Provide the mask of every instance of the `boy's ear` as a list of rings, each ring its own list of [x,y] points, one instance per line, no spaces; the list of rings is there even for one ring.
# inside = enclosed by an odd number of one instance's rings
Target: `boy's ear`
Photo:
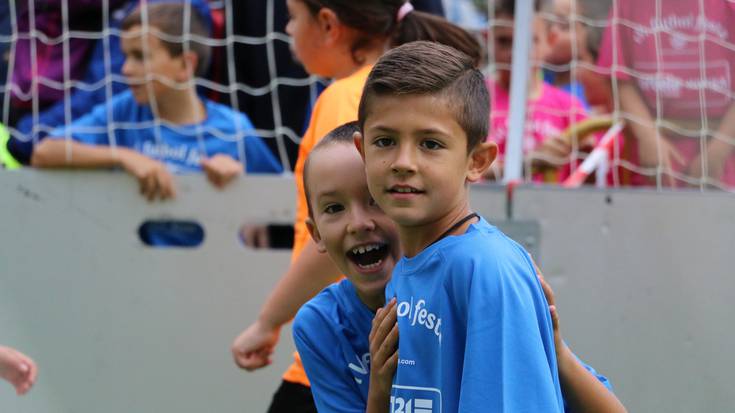
[[[198,56],[195,52],[191,51],[185,51],[181,56],[184,67],[183,66],[182,78],[178,79],[180,82],[184,82],[193,79],[195,76],[199,62]]]
[[[359,132],[355,132],[353,135],[353,139],[355,147],[356,147],[360,154],[360,155],[364,163],[365,159],[364,146],[364,142],[363,135]]]
[[[328,8],[324,7],[319,10],[316,19],[326,39],[333,42],[338,39],[342,34],[342,29],[343,27],[338,17],[334,11]]]
[[[468,164],[467,180],[470,182],[476,182],[480,180],[486,171],[497,157],[498,149],[497,144],[493,142],[482,142],[473,149],[469,157]]]
[[[317,250],[321,253],[326,253],[326,247],[323,242],[320,234],[312,218],[310,217],[306,219],[305,223],[310,234],[312,238],[317,246]]]

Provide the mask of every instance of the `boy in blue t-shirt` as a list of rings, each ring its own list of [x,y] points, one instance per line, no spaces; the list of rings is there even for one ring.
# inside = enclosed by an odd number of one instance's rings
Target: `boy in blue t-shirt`
[[[470,210],[469,183],[479,180],[498,154],[496,144],[484,141],[488,135],[489,98],[482,74],[475,68],[471,59],[450,47],[426,42],[413,42],[394,49],[382,56],[368,77],[358,111],[362,134],[355,139],[364,159],[369,189],[378,205],[396,223],[404,257],[397,263],[385,297],[396,297],[400,355],[391,391],[391,412],[562,412],[563,406],[555,353],[552,319],[528,252]]]
[[[311,385],[315,405],[320,412],[343,412],[386,411],[389,405],[391,382],[397,363],[396,305],[393,301],[386,310],[381,308],[385,301],[384,288],[400,255],[395,225],[374,203],[367,187],[364,165],[353,145],[352,135],[359,130],[355,121],[337,128],[320,141],[309,156],[304,169],[304,183],[309,211],[307,225],[320,251],[328,253],[337,266],[348,278],[325,289],[302,307],[294,320],[293,335]],[[588,411],[625,412],[624,408],[612,393],[607,379],[579,361],[560,338],[552,290],[544,283],[544,288],[554,319],[554,335],[563,393],[569,412]]]
[[[281,173],[282,167],[261,139],[253,134],[254,128],[246,116],[231,109],[198,96],[193,79],[198,71],[205,70],[211,52],[205,43],[189,40],[190,37],[207,37],[207,28],[200,15],[188,5],[181,3],[158,3],[140,6],[122,22],[122,48],[126,57],[122,72],[129,84],[129,89],[66,127],[58,128],[33,149],[31,165],[44,168],[63,167],[97,168],[104,167],[121,167],[139,181],[141,193],[149,199],[174,197],[175,192],[171,173],[204,171],[212,185],[222,188],[243,172]]]

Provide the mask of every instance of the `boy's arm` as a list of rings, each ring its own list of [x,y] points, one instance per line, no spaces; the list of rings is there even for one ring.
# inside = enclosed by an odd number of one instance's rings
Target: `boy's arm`
[[[230,156],[225,154],[218,154],[208,158],[202,159],[201,166],[211,184],[220,189],[222,189],[243,173],[243,164]]]
[[[333,336],[333,331],[324,325],[325,319],[309,308],[304,311],[300,311],[296,317],[293,328],[293,336],[295,345],[301,357],[302,362],[311,386],[311,392],[318,411],[330,413],[362,413],[366,410],[359,388],[355,384],[355,377],[346,372],[343,358],[337,340]]]
[[[300,307],[324,288],[339,279],[340,272],[326,254],[319,253],[313,240],[309,239],[306,245],[301,253],[278,282],[264,304],[257,320],[237,337],[232,346],[232,351],[236,364],[242,368],[251,371],[267,366],[270,362],[270,356],[278,340],[278,334],[282,325],[290,321],[295,315]]]
[[[66,139],[47,138],[34,147],[31,162],[32,166],[40,168],[60,168],[71,167],[92,169],[97,168],[121,167],[136,178],[139,182],[141,194],[150,200],[160,197],[162,199],[173,198],[175,194],[172,177],[164,164],[127,148],[118,147],[114,149],[104,145],[90,145]]]
[[[639,161],[642,167],[656,167],[660,165],[665,169],[670,168],[674,162],[684,166],[686,160],[665,137],[660,134],[661,139],[657,140],[655,120],[646,105],[636,85],[631,81],[621,81],[619,83],[619,95],[621,110],[629,116],[629,123],[639,148]],[[673,178],[669,178],[669,184],[674,184]]]
[[[710,140],[706,147],[707,155],[707,172],[709,177],[716,180],[720,180],[722,176],[727,159],[731,157],[735,147],[731,142],[716,138]],[[735,138],[735,102],[730,107],[723,118],[717,131],[717,135],[731,140]],[[692,177],[699,178],[702,176],[702,155],[700,154],[690,166],[689,173]]]
[[[555,296],[550,286],[545,280],[539,268],[534,264],[535,268],[548,303],[553,323],[555,347],[560,381],[563,395],[570,412],[577,413],[588,412],[593,413],[597,412],[604,413],[627,413],[626,409],[613,393],[591,372],[577,358],[563,340],[560,333],[558,312],[555,303]]]

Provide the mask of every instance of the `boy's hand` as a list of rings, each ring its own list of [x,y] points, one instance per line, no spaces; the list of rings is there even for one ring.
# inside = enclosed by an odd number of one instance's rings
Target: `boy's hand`
[[[707,172],[708,178],[716,181],[720,181],[724,172],[725,166],[733,151],[732,145],[728,142],[721,141],[717,139],[713,139],[708,144],[706,148],[707,160]],[[693,160],[688,169],[688,176],[698,179],[702,177],[702,166],[703,158],[701,153]]]
[[[559,324],[559,318],[556,306],[554,293],[550,286],[546,281],[539,267],[538,267],[534,261],[533,264],[540,282],[549,307],[552,320],[554,334],[555,348],[557,356],[557,360],[561,360],[563,357],[563,350],[566,345],[561,336]]]
[[[217,188],[222,189],[232,181],[243,173],[243,164],[227,155],[222,154],[218,154],[210,158],[206,158],[201,161],[202,168],[206,174],[209,181]]]
[[[547,139],[537,148],[528,155],[533,168],[546,169],[555,169],[567,163],[570,154],[572,150],[572,146],[563,138],[559,136],[555,136]]]
[[[369,394],[370,406],[383,406],[387,409],[390,403],[390,395],[393,377],[398,364],[398,333],[396,303],[395,297],[385,307],[378,309],[372,323],[372,327],[369,337],[371,362],[370,363],[370,377]]]
[[[279,339],[280,328],[270,328],[260,321],[256,321],[240,334],[234,341],[231,349],[235,363],[241,368],[249,371],[253,371],[269,365],[273,362],[271,356]]]
[[[175,197],[175,191],[173,183],[173,177],[164,164],[132,150],[118,149],[120,152],[120,160],[121,166],[138,180],[140,187],[140,193],[150,201],[152,201],[158,197],[163,200]]]
[[[672,187],[676,186],[676,180],[667,171],[676,171],[675,164],[682,166],[686,166],[686,161],[683,156],[670,141],[669,139],[660,134],[660,141],[657,145],[655,134],[654,136],[639,137],[638,141],[639,147],[639,161],[642,167],[656,167],[660,165],[665,172],[664,179],[664,184]],[[661,156],[659,164],[659,144]]]
[[[14,386],[18,395],[22,395],[28,392],[35,382],[37,375],[37,368],[33,360],[27,356],[11,348],[0,346],[0,377],[6,380]]]

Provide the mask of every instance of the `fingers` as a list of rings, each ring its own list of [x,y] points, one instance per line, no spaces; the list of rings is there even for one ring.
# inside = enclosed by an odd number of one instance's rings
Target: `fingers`
[[[201,165],[207,176],[207,178],[213,185],[221,190],[241,174],[243,170],[243,164],[226,155],[219,154],[210,158],[202,160]]]
[[[140,189],[140,193],[149,201],[153,201],[155,194],[156,183],[155,176],[150,173],[145,175],[139,179]]]
[[[545,279],[544,280],[543,276],[539,275],[539,280],[541,284],[544,294],[546,298],[547,302],[550,306],[555,305],[555,298],[554,293],[552,289]],[[537,274],[541,274],[540,272]]]
[[[388,359],[383,366],[384,373],[385,373],[390,376],[394,375],[397,368],[398,361],[399,357],[399,353],[397,349],[393,353]]]
[[[173,176],[166,170],[164,166],[161,167],[153,169],[139,179],[140,192],[147,200],[152,202],[157,199],[164,200],[175,198],[176,193],[173,182]]]
[[[28,392],[35,382],[37,375],[37,368],[33,360],[21,353],[11,348],[3,348],[4,354],[3,360],[0,360],[0,377],[4,378],[14,386],[18,395],[22,395]]]
[[[157,178],[158,192],[161,200],[171,199],[175,197],[176,193],[173,181],[173,176],[165,169],[160,169],[157,174]]]
[[[240,354],[235,357],[235,363],[241,368],[247,371],[253,371],[259,369],[268,365],[272,362],[269,356],[265,356],[258,352],[251,352],[244,354]]]
[[[549,305],[549,310],[551,315],[554,332],[559,330],[559,318],[557,309],[555,305]]]
[[[397,318],[395,308],[396,310],[396,300],[394,297],[385,307],[378,309],[374,318],[371,331],[369,338],[371,342],[375,341],[378,343],[382,342],[390,331]]]
[[[390,303],[377,314],[371,334],[372,337],[370,341],[371,360],[379,369],[386,363],[397,350],[399,332],[398,331],[396,305],[395,298]]]

